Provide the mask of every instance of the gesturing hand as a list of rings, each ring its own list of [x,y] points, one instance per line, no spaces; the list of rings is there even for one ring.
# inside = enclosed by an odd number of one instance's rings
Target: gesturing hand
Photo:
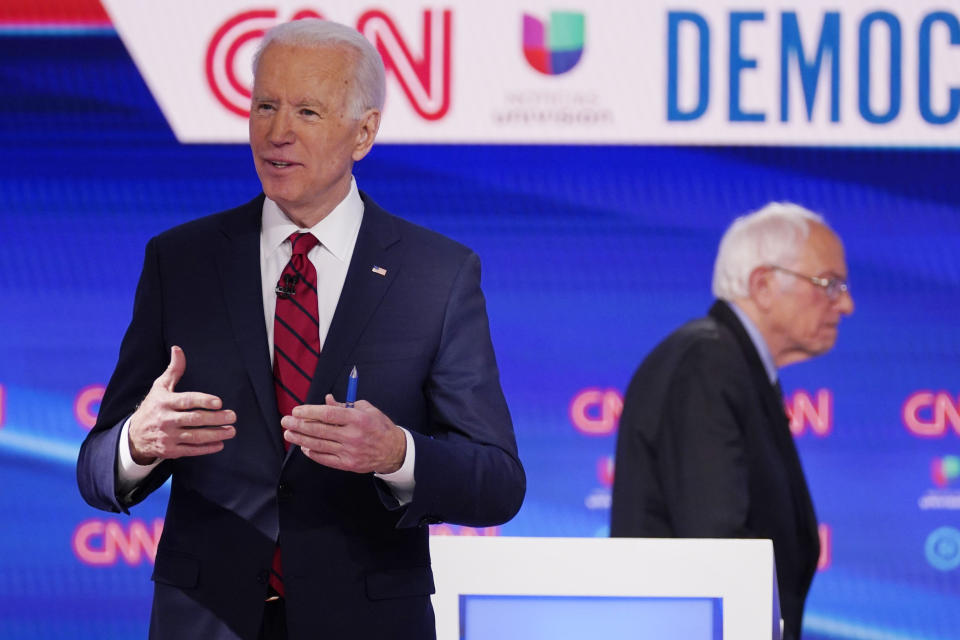
[[[303,405],[293,408],[293,416],[284,416],[281,422],[286,440],[292,444],[299,445],[305,455],[314,461],[329,467],[359,473],[390,473],[400,469],[406,454],[406,438],[402,430],[378,409],[365,400],[357,401],[354,408],[348,408],[337,402],[329,393],[325,399],[326,405]]]
[[[169,366],[154,382],[148,394],[131,417],[128,436],[131,455],[136,463],[143,465],[150,464],[158,459],[203,455],[218,452],[224,448],[223,441],[234,437],[236,416],[233,410],[222,410],[222,400],[214,395],[197,392],[175,392],[174,389],[185,371],[186,361],[184,351],[176,346],[172,346]]]

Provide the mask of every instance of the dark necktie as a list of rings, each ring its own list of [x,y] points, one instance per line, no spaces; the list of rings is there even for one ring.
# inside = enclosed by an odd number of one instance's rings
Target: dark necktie
[[[277,297],[274,331],[274,378],[279,416],[291,415],[293,408],[306,402],[307,396],[320,354],[317,284],[316,270],[306,255],[318,242],[317,238],[310,233],[294,233],[288,239],[292,246],[292,256],[282,273],[276,287]],[[281,557],[279,543],[275,550],[270,585],[283,596]],[[289,449],[289,444],[284,440],[285,447]]]

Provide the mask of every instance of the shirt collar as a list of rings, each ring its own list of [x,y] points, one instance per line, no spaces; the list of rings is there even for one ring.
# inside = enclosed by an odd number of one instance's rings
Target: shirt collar
[[[737,316],[751,340],[762,362],[772,384],[776,383],[778,376],[778,372],[772,355],[765,341],[757,327],[743,310],[733,302],[726,301],[726,303]]]
[[[301,229],[287,217],[276,203],[265,197],[262,212],[261,247],[264,254],[268,255],[279,249],[290,235],[297,231],[306,231],[312,233],[324,248],[340,261],[346,261],[351,253],[363,215],[364,206],[357,187],[355,179],[351,177],[351,184],[347,195],[330,213],[310,229]]]

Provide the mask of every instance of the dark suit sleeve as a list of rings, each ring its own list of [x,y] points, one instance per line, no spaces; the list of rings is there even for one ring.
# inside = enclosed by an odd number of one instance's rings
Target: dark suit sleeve
[[[425,389],[431,414],[433,438],[413,431],[415,446],[415,488],[413,500],[398,524],[408,526],[442,521],[472,526],[491,526],[506,522],[519,510],[525,491],[525,474],[518,457],[511,418],[501,389],[480,282],[480,263],[476,254],[470,253],[462,264],[451,289],[444,316],[441,340]]]
[[[155,378],[163,372],[167,364],[161,329],[162,324],[160,299],[161,291],[156,244],[155,238],[147,244],[144,265],[135,295],[133,317],[122,342],[118,362],[104,395],[96,423],[81,445],[77,468],[78,486],[83,497],[90,505],[103,510],[115,512],[127,512],[127,508],[141,501],[164,482],[169,473],[166,463],[162,463],[142,481],[132,495],[122,499],[116,495],[116,470],[119,438],[123,424],[148,392]]]
[[[657,464],[663,493],[675,537],[751,537],[747,527],[749,495],[746,445],[737,408],[740,403],[738,388],[744,382],[738,371],[731,369],[724,358],[711,345],[694,347],[681,362],[667,390]]]

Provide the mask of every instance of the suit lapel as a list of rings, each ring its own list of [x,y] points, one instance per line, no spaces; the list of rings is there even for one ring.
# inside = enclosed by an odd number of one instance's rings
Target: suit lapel
[[[337,381],[337,375],[342,373],[348,364],[346,360],[359,339],[364,329],[400,270],[400,253],[395,245],[400,239],[393,218],[367,196],[361,192],[364,203],[363,219],[345,281],[321,354],[308,396],[309,402],[323,404],[325,395],[333,389]]]
[[[223,233],[216,257],[223,285],[226,308],[240,353],[250,379],[265,423],[275,436],[271,438],[278,456],[283,455],[283,447],[264,318],[259,252],[260,248],[260,229],[264,196],[262,195],[225,216],[221,228]]]
[[[815,512],[795,443],[791,434],[782,396],[777,387],[770,383],[766,370],[752,341],[739,319],[726,303],[718,301],[710,309],[710,315],[732,332],[746,358],[755,387],[758,389],[764,411],[767,415],[771,426],[771,435],[791,479],[790,485],[797,519],[810,541],[812,547],[819,549],[819,537]]]

